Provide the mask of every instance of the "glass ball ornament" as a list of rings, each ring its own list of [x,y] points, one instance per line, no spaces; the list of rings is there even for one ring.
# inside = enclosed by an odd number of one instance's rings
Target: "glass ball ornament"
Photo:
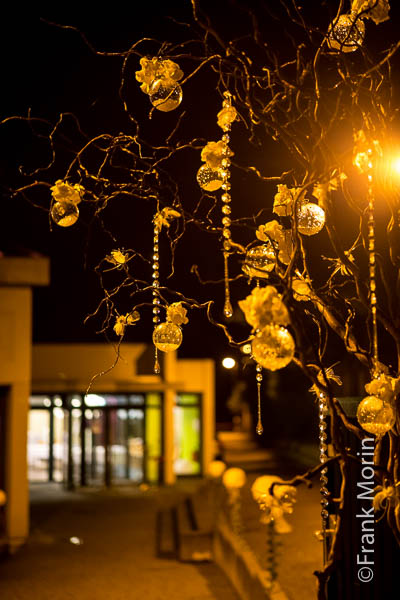
[[[319,205],[310,202],[301,204],[297,212],[297,228],[299,233],[310,236],[319,233],[323,229],[325,222],[325,212]]]
[[[165,322],[160,324],[154,329],[152,338],[153,342],[157,349],[164,352],[168,352],[176,350],[181,344],[183,336],[182,337],[182,332],[179,326],[173,323],[169,322]]]
[[[207,191],[212,192],[217,190],[221,188],[224,182],[223,177],[221,173],[218,169],[213,169],[206,164],[205,164],[200,167],[197,173],[197,181],[201,188]]]
[[[357,418],[359,423],[364,430],[378,436],[382,435],[389,431],[394,425],[396,420],[394,410],[391,404],[375,396],[366,396],[360,403],[357,410]]]
[[[180,104],[182,100],[182,89],[180,85],[172,80],[170,81],[163,78],[159,78],[154,80],[150,87],[149,96],[151,104],[158,110],[164,112],[169,112],[177,108]]]
[[[62,227],[68,227],[74,224],[78,220],[79,216],[79,210],[77,204],[70,202],[54,202],[50,212],[52,220],[58,225]]]
[[[295,343],[293,337],[287,329],[278,325],[270,324],[257,333],[251,344],[252,348],[252,355],[255,361],[264,368],[274,371],[283,368],[289,364],[294,357],[295,347]]]
[[[343,14],[335,21],[330,26],[328,32],[328,45],[330,49],[347,53],[356,51],[362,44],[365,36],[365,26],[363,21],[355,15],[349,14]]]
[[[265,244],[255,246],[249,249],[246,254],[245,261],[242,267],[243,272],[249,277],[265,278],[268,277],[268,273],[272,271],[275,265],[276,259],[275,252],[270,242]]]

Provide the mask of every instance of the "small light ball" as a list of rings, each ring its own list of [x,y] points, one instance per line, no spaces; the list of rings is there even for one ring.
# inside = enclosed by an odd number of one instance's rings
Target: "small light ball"
[[[355,51],[362,45],[365,33],[365,26],[362,20],[350,14],[342,14],[336,22],[331,23],[328,32],[328,45],[330,49],[340,51],[347,53]]]
[[[201,188],[207,191],[211,192],[220,189],[223,183],[223,176],[219,170],[214,170],[205,164],[200,167],[197,173],[197,181]]]
[[[243,469],[234,467],[228,469],[223,472],[222,482],[225,488],[230,489],[239,489],[243,487],[246,482],[246,474]]]
[[[265,244],[255,246],[248,250],[246,254],[245,261],[242,267],[243,272],[249,277],[265,278],[268,277],[268,272],[272,271],[276,262],[276,255],[271,243],[270,242]]]
[[[375,396],[366,396],[360,403],[357,410],[357,418],[359,423],[364,430],[375,435],[382,435],[389,431],[395,424],[395,413],[391,404]]]
[[[274,371],[283,368],[289,364],[294,357],[295,347],[295,343],[291,334],[286,328],[276,325],[270,324],[260,331],[252,341],[252,355],[258,364],[267,369]]]
[[[54,222],[58,225],[62,227],[68,227],[74,224],[78,219],[79,215],[79,211],[78,207],[75,203],[71,202],[55,202],[51,209],[51,217]]]
[[[208,473],[207,473],[210,478],[217,479],[223,475],[223,474],[226,469],[226,465],[223,461],[219,460],[213,460],[209,465],[208,469]]]
[[[180,104],[182,100],[182,89],[180,85],[173,81],[169,81],[164,78],[159,78],[154,80],[150,87],[149,94],[150,101],[157,110],[164,112],[168,112],[177,108]]]
[[[297,212],[297,225],[298,231],[304,235],[311,236],[321,231],[325,223],[325,212],[320,206],[314,203],[303,203],[299,208]]]
[[[158,350],[165,352],[173,351],[177,349],[181,345],[182,339],[182,332],[179,326],[173,323],[169,322],[165,322],[160,324],[154,329],[152,338],[154,344]]]

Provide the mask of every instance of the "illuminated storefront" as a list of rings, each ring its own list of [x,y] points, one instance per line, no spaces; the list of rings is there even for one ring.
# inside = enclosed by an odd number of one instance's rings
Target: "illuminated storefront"
[[[201,476],[212,458],[214,431],[214,385],[213,362],[209,360],[179,360],[174,353],[164,357],[163,376],[154,375],[141,360],[148,350],[149,346],[126,344],[121,350],[129,360],[124,360],[93,385],[89,393],[84,392],[92,375],[90,371],[92,365],[98,368],[112,355],[113,347],[105,345],[42,345],[34,348],[33,361],[33,389],[29,404],[27,459],[28,463],[28,478],[31,483],[54,481],[62,483],[71,488],[78,486],[106,486],[130,483],[172,483],[177,476]],[[63,364],[63,371],[58,373],[56,365]]]
[[[134,482],[159,483],[162,479],[162,394],[155,392],[138,394],[91,394],[31,395],[28,428],[28,477],[30,482],[65,482],[70,488],[79,485],[107,485]],[[202,396],[198,394],[178,393],[174,409],[174,471],[176,475],[198,475],[202,474],[201,455],[201,406]]]

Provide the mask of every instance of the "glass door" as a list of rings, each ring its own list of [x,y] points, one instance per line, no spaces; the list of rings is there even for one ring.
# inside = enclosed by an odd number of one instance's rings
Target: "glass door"
[[[50,447],[50,411],[47,409],[34,409],[29,411],[28,424],[28,442],[27,449],[28,471],[28,478],[30,482],[49,481]]]
[[[143,467],[144,449],[143,444],[144,422],[144,410],[139,408],[120,409],[110,409],[110,453],[112,478],[113,482],[120,483],[127,481],[139,482],[143,481]]]
[[[174,470],[177,475],[199,475],[201,472],[201,410],[200,395],[196,394],[183,393],[178,395],[176,405],[174,408]]]
[[[84,430],[83,434],[84,438],[83,442],[85,459],[84,464],[85,474],[84,483],[91,485],[103,485],[105,480],[105,463],[106,459],[105,444],[105,410],[98,408],[94,409],[86,409],[84,413]]]

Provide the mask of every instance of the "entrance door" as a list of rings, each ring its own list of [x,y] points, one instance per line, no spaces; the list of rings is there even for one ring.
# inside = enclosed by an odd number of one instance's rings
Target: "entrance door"
[[[120,484],[129,481],[142,482],[144,478],[144,410],[140,408],[123,408],[106,407],[85,410],[84,434],[85,466],[86,484],[97,485],[116,483]]]
[[[140,482],[143,481],[144,472],[143,468],[144,450],[143,442],[144,436],[144,411],[140,408],[121,409],[110,409],[110,453],[112,480],[116,483],[122,483],[126,481]]]
[[[27,455],[28,463],[28,477],[30,482],[49,481],[50,447],[50,411],[46,409],[29,410],[28,438]]]
[[[106,419],[104,410],[99,408],[94,409],[86,409],[84,415],[84,422],[83,443],[85,459],[85,477],[83,483],[91,485],[103,485],[105,480],[106,452],[105,423]]]

